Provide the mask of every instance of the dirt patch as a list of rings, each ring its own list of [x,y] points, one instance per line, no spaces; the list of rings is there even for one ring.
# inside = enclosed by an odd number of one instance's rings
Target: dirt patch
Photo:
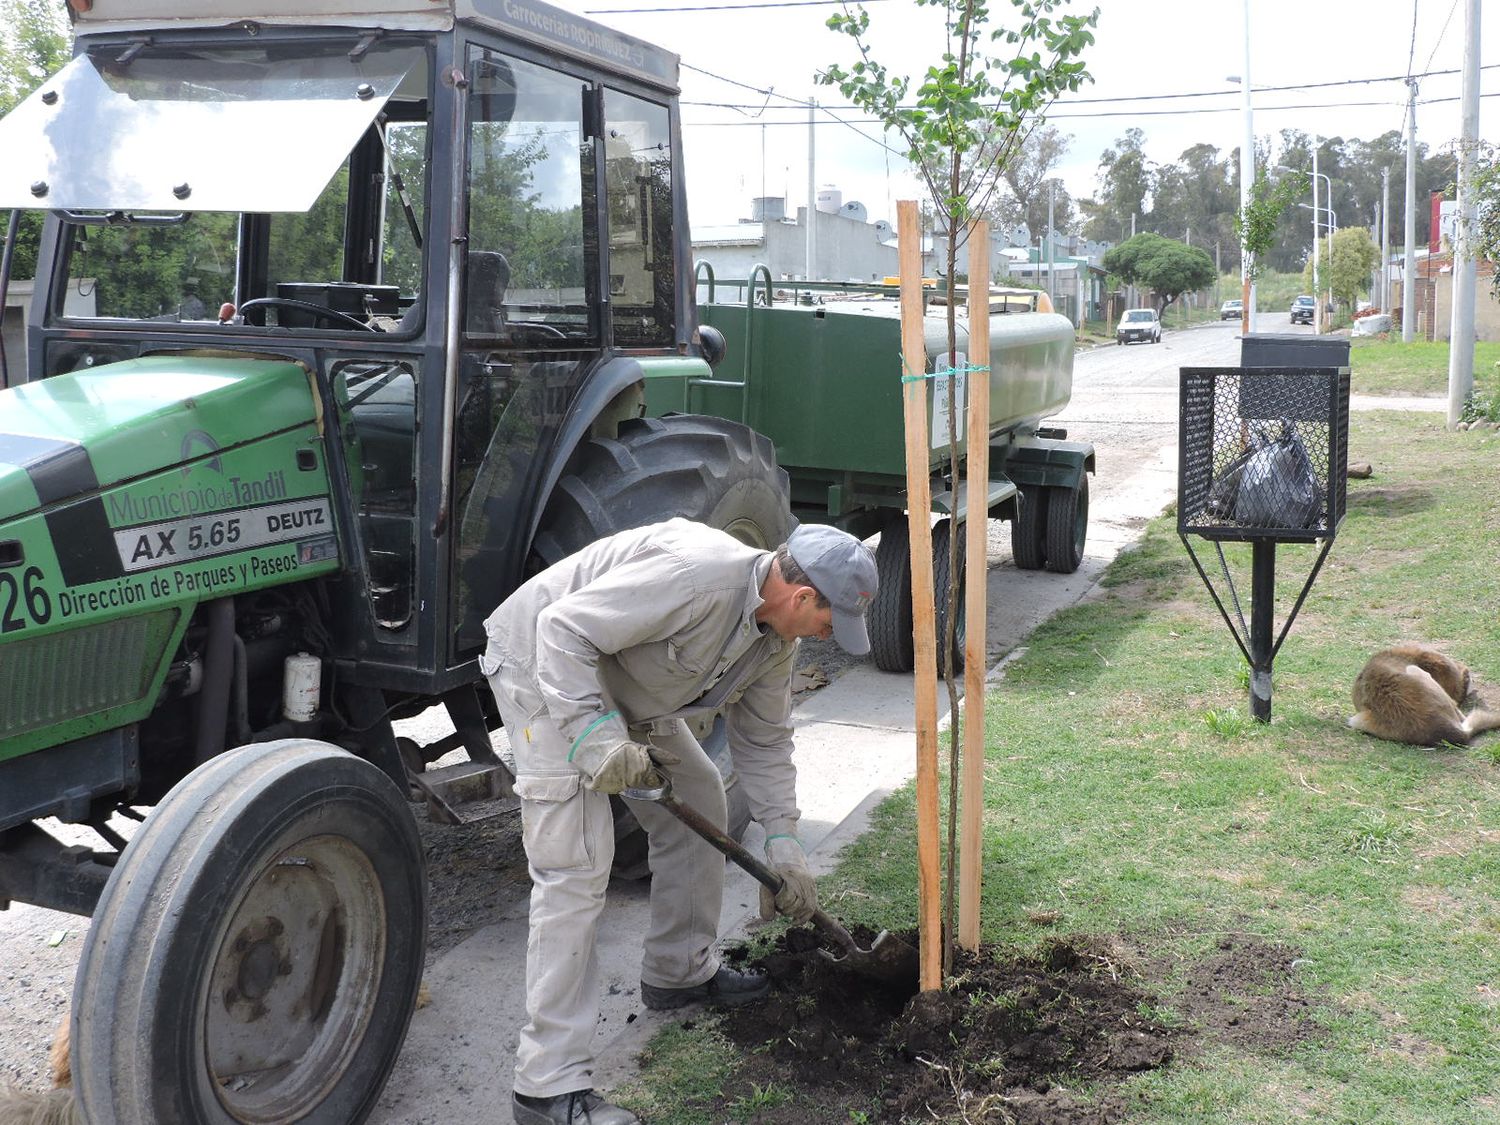
[[[1120,1085],[1130,1075],[1170,1065],[1213,1041],[1252,1051],[1281,1051],[1309,1035],[1307,1001],[1292,981],[1296,951],[1257,939],[1227,937],[1210,955],[1183,968],[1112,937],[1076,935],[1055,941],[1038,954],[1018,956],[985,947],[977,957],[959,953],[951,982],[943,991],[915,994],[915,983],[892,989],[830,964],[818,954],[815,933],[792,929],[753,963],[771,976],[773,990],[766,1002],[724,1014],[720,1030],[744,1051],[742,1063],[710,1112],[761,1125],[823,1125],[838,1121],[963,1120],[977,1125],[1106,1125],[1123,1119],[1132,1101]]]

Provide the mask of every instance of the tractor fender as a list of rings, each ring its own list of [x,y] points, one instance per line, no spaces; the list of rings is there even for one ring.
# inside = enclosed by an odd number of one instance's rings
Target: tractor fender
[[[614,400],[634,387],[640,386],[640,408],[637,415],[644,413],[645,396],[644,382],[651,378],[708,377],[711,373],[708,363],[697,357],[635,357],[617,356],[607,360],[590,375],[552,447],[530,514],[521,559],[529,554],[549,501],[573,454],[583,442],[592,436],[595,424]]]

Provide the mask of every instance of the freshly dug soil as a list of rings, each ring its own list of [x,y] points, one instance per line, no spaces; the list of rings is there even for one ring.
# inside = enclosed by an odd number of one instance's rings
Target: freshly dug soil
[[[772,993],[766,1001],[724,1014],[720,1030],[745,1052],[734,1079],[715,1107],[763,1125],[828,1125],[833,1122],[967,1121],[977,1125],[1102,1125],[1123,1120],[1131,1102],[1116,1086],[1131,1074],[1168,1065],[1211,1038],[1248,1050],[1282,1050],[1309,1034],[1307,1003],[1292,981],[1295,951],[1246,936],[1226,935],[1205,962],[1187,966],[1167,999],[1154,991],[1148,975],[1167,969],[1114,936],[1072,936],[1055,941],[1039,955],[1015,957],[986,947],[976,957],[959,952],[948,988],[918,995],[915,982],[894,989],[831,963],[817,952],[818,938],[812,930],[787,930],[773,950],[751,962],[772,977]],[[873,934],[855,934],[866,946]]]

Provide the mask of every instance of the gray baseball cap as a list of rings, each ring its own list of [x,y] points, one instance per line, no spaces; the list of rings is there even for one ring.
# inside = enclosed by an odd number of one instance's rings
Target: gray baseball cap
[[[814,587],[831,603],[833,635],[840,646],[852,655],[865,655],[871,648],[864,618],[866,610],[876,593],[878,583],[874,552],[861,542],[842,530],[823,524],[804,524],[796,529],[787,541],[788,552]]]

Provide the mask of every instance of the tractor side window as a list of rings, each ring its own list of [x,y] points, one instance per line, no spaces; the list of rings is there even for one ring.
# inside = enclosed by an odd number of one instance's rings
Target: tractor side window
[[[533,345],[561,344],[591,339],[596,247],[586,235],[586,214],[592,213],[592,191],[585,193],[585,180],[593,181],[593,140],[584,134],[582,115],[587,85],[581,80],[526,62],[475,48],[471,58],[468,154],[469,248],[466,275],[466,332],[470,337],[502,339]]]
[[[614,342],[621,346],[669,345],[674,341],[675,265],[672,213],[671,127],[666,107],[606,88],[604,100],[605,187],[607,200],[610,298],[612,307]]]

